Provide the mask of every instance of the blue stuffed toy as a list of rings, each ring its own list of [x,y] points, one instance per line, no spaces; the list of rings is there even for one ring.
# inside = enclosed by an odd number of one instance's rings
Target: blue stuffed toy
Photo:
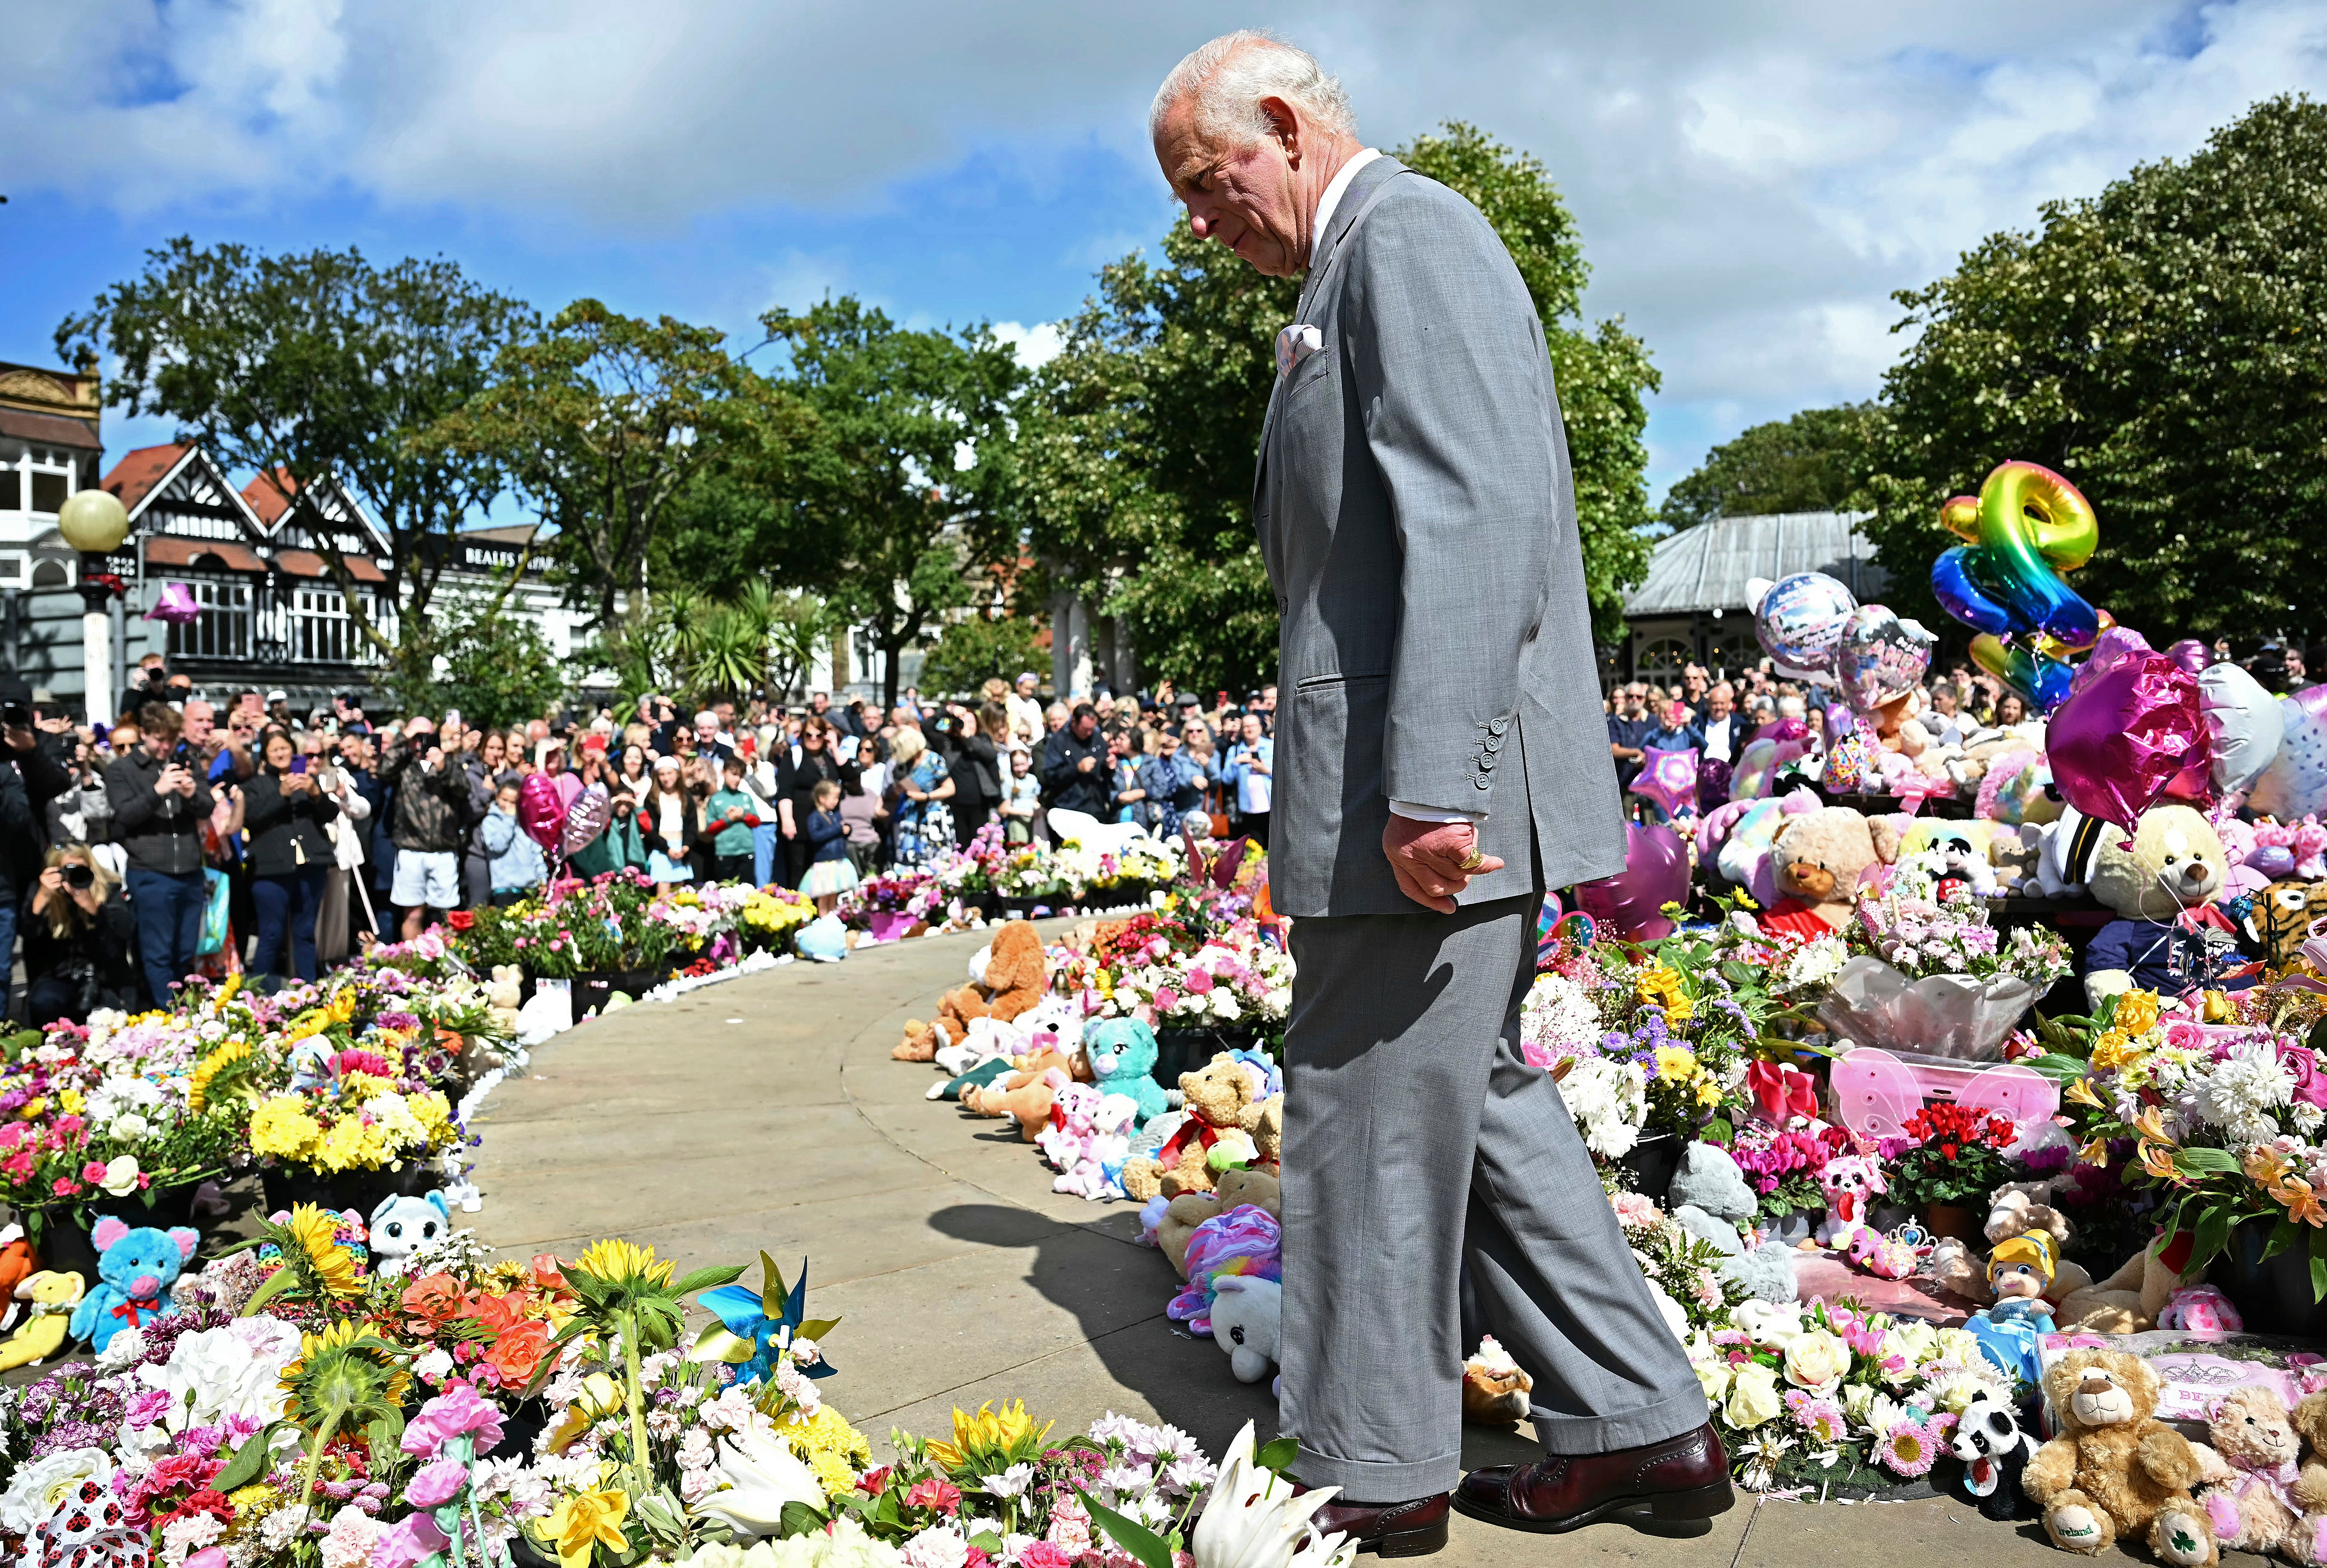
[[[1096,1087],[1103,1094],[1121,1094],[1132,1099],[1138,1107],[1136,1125],[1142,1125],[1168,1108],[1164,1092],[1152,1074],[1158,1059],[1158,1046],[1154,1031],[1146,1023],[1132,1019],[1108,1019],[1085,1027],[1082,1040]]]
[[[70,1319],[70,1331],[101,1354],[116,1333],[125,1327],[135,1327],[176,1311],[171,1290],[199,1242],[199,1233],[192,1227],[132,1228],[117,1217],[100,1218],[91,1229],[91,1241],[100,1249],[98,1286],[84,1297]]]

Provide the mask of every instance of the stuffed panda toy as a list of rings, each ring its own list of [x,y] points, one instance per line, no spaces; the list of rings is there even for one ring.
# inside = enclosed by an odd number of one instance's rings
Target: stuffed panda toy
[[[420,1197],[397,1194],[383,1200],[373,1211],[369,1225],[370,1252],[376,1266],[385,1274],[399,1274],[407,1259],[423,1246],[434,1244],[451,1233],[448,1205],[441,1190]]]
[[[1986,1391],[1974,1397],[1959,1418],[1950,1439],[1950,1451],[1963,1464],[1960,1473],[1949,1479],[1948,1493],[1975,1505],[1985,1518],[2005,1522],[2036,1516],[2038,1509],[2025,1498],[2022,1486],[2023,1471],[2036,1451],[2035,1441],[2022,1430],[2014,1405]]]

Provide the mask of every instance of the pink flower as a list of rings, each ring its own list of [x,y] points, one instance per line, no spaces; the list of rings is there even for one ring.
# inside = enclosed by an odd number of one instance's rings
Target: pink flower
[[[466,1382],[449,1382],[441,1394],[425,1404],[407,1425],[399,1446],[407,1453],[435,1458],[448,1441],[463,1435],[473,1439],[475,1451],[489,1451],[500,1442],[502,1433],[500,1412],[496,1405],[481,1398]]]
[[[1199,995],[1208,994],[1214,987],[1213,976],[1202,968],[1191,968],[1184,976],[1184,983],[1190,993]]]
[[[414,1568],[427,1557],[441,1552],[450,1545],[449,1537],[425,1514],[414,1514],[394,1523],[378,1535],[372,1547],[370,1568]]]
[[[93,1161],[87,1163],[80,1173],[80,1179],[83,1182],[94,1185],[99,1183],[105,1178],[107,1169],[105,1162]]]
[[[447,1454],[420,1470],[407,1485],[405,1502],[414,1508],[431,1509],[440,1507],[459,1496],[468,1483],[467,1468],[457,1459]]]
[[[940,1479],[931,1478],[915,1484],[907,1493],[904,1501],[908,1507],[930,1508],[945,1513],[951,1513],[959,1506],[962,1494],[955,1485]]]
[[[150,1389],[131,1396],[126,1404],[125,1421],[132,1430],[144,1430],[163,1417],[171,1407],[172,1396],[166,1389]]]
[[[1178,1004],[1180,998],[1175,991],[1167,985],[1158,989],[1154,994],[1154,1006],[1159,1012],[1167,1013]]]
[[[56,1179],[52,1184],[52,1195],[62,1197],[70,1197],[79,1196],[80,1190],[79,1186],[69,1178],[61,1177]]]
[[[1072,1559],[1062,1548],[1047,1541],[1038,1541],[1021,1549],[1018,1561],[1021,1568],[1071,1568]]]

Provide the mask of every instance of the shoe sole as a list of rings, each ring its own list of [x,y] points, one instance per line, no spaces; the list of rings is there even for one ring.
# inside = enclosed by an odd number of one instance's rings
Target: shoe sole
[[[1416,1529],[1389,1532],[1379,1537],[1358,1542],[1358,1553],[1372,1553],[1385,1559],[1414,1557],[1434,1554],[1444,1548],[1448,1542],[1448,1521],[1444,1516],[1434,1524]]]
[[[1642,1510],[1649,1520],[1659,1525],[1685,1525],[1709,1519],[1734,1507],[1734,1490],[1725,1481],[1687,1490],[1610,1499],[1577,1514],[1556,1519],[1541,1520],[1518,1517],[1470,1502],[1459,1490],[1451,1498],[1453,1507],[1465,1516],[1503,1527],[1537,1534],[1562,1534],[1603,1520],[1614,1514]]]

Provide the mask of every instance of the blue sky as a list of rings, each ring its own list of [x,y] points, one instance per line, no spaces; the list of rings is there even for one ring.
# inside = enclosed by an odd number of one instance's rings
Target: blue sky
[[[994,320],[1040,354],[1043,327],[1078,307],[1099,263],[1154,239],[1173,218],[1143,146],[1145,100],[1177,56],[1220,30],[1259,23],[1304,43],[1346,79],[1369,140],[1387,145],[1456,117],[1544,158],[1577,214],[1594,273],[1587,311],[1623,316],[1649,344],[1666,382],[1651,406],[1652,480],[1659,491],[1745,424],[1874,391],[1897,349],[1891,290],[1928,282],[1988,231],[2032,224],[2042,200],[2089,193],[2137,161],[2185,154],[2257,98],[2293,89],[2327,97],[2327,7],[2297,0],[2073,0],[1884,5],[1673,0],[1548,7],[1521,0],[1237,8],[1205,0],[1160,9],[1096,3],[810,5],[771,0],[11,0],[12,70],[0,99],[0,359],[46,360],[54,325],[171,234],[282,248],[354,244],[377,257],[445,253],[485,282],[551,309],[579,294],[717,325],[750,342],[760,310],[852,291],[915,325]],[[142,420],[108,428],[112,453],[169,434]]]

